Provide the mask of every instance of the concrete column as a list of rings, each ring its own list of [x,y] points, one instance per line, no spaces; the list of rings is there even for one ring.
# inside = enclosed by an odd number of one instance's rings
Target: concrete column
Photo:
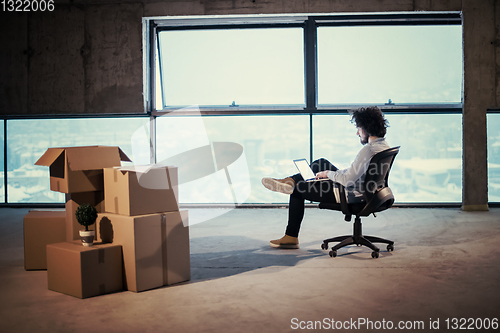
[[[487,147],[486,113],[488,108],[494,107],[496,103],[495,96],[495,48],[494,44],[495,38],[495,0],[462,0],[463,22],[464,85],[463,102],[463,188],[462,209],[466,211],[488,210]]]

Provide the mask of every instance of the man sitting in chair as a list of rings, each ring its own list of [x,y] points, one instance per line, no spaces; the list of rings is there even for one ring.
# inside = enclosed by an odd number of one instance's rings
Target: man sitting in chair
[[[288,222],[285,234],[282,238],[270,241],[270,246],[278,248],[287,248],[295,249],[299,248],[298,236],[300,227],[304,214],[305,200],[320,202],[327,202],[340,203],[339,193],[334,183],[342,184],[346,188],[347,203],[364,202],[362,190],[365,173],[373,156],[382,151],[390,148],[385,139],[388,122],[379,108],[374,106],[350,111],[351,122],[355,122],[357,129],[357,134],[363,147],[359,152],[349,168],[339,170],[327,160],[322,158],[312,162],[311,169],[316,175],[316,181],[305,182],[300,173],[283,179],[263,178],[262,183],[267,189],[290,195],[289,205]]]

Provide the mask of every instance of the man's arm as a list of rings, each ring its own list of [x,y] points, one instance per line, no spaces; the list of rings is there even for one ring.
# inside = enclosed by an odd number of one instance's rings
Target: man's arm
[[[333,171],[326,171],[320,172],[316,174],[316,178],[320,179],[323,178],[328,178],[335,182],[339,183],[346,187],[353,185],[366,171],[369,165],[371,157],[371,152],[369,146],[364,146],[360,151],[353,162],[349,168],[341,170]]]

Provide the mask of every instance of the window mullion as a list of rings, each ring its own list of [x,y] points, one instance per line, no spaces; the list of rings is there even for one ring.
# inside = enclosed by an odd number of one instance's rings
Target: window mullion
[[[305,73],[305,88],[306,110],[310,111],[315,111],[317,108],[317,37],[316,22],[312,19],[308,19],[305,23],[304,38],[304,51]]]

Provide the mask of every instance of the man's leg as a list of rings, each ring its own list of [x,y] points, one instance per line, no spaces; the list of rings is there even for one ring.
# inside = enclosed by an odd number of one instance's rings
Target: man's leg
[[[288,223],[285,234],[283,238],[271,241],[271,246],[275,247],[298,248],[298,236],[301,224],[304,214],[304,206],[305,200],[309,200],[319,202],[336,202],[333,190],[333,182],[329,180],[310,182],[305,182],[299,173],[290,177],[296,183],[290,196],[289,205]],[[335,166],[325,159],[320,159],[315,161],[310,165],[314,173],[327,170],[338,170]]]
[[[320,158],[320,159],[313,161],[311,165],[311,168],[315,174],[321,171],[331,170],[332,171],[336,171],[339,169],[327,160],[323,158]]]
[[[290,194],[288,223],[285,234],[294,237],[298,237],[301,224],[303,219],[305,208],[305,200],[309,200],[315,202],[331,202],[335,203],[336,201],[333,189],[334,183],[330,180],[325,180],[309,182],[306,182],[302,180],[297,183],[291,196]]]

